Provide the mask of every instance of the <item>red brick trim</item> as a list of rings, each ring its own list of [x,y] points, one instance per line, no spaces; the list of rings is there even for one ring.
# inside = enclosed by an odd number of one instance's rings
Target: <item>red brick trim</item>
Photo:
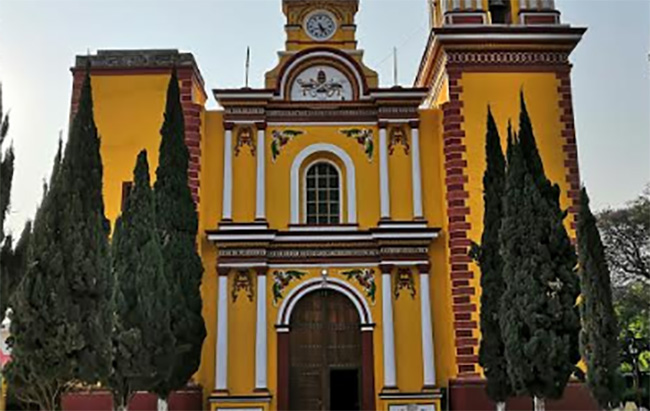
[[[579,206],[580,179],[578,161],[578,156],[572,101],[570,71],[570,66],[562,70],[555,73],[558,80],[558,87],[560,115],[560,121],[562,125],[562,129],[561,134],[564,140],[563,147],[565,171],[566,173],[565,180],[568,185],[568,189],[567,194],[569,198],[570,227],[575,230],[578,216]]]
[[[277,381],[277,407],[279,411],[289,410],[289,387],[290,383],[289,376],[289,362],[290,358],[289,349],[289,332],[278,332],[277,335]]]
[[[178,75],[180,82],[180,97],[183,109],[185,125],[185,140],[189,154],[188,177],[188,184],[190,188],[194,202],[198,205],[200,201],[199,191],[200,187],[201,159],[202,155],[201,151],[202,125],[201,119],[202,105],[194,103],[193,94],[193,72],[189,69],[178,69]]]
[[[470,242],[467,235],[472,225],[465,219],[471,212],[468,201],[469,197],[467,186],[468,181],[465,138],[462,94],[464,88],[460,85],[461,71],[448,71],[450,96],[449,101],[442,106],[443,114],[443,149],[445,156],[445,164],[446,207],[448,220],[449,244],[449,260],[452,301],[452,310],[454,314],[454,322],[457,370],[459,379],[474,375],[477,373],[475,357],[478,345],[476,307],[471,301],[471,296],[476,294],[476,288],[469,284],[474,275],[469,269],[470,260],[468,256]]]
[[[362,409],[370,411],[376,409],[375,402],[374,362],[373,334],[372,330],[361,331],[362,341],[362,368],[361,372],[362,376]]]

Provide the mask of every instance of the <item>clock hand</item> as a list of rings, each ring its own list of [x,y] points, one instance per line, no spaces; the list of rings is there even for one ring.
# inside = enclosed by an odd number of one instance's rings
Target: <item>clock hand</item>
[[[318,23],[319,28],[321,32],[321,33],[326,34],[327,31],[321,23]]]

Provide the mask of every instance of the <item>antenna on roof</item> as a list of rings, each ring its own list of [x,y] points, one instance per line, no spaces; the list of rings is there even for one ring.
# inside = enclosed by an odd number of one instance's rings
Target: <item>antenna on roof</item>
[[[398,74],[397,55],[397,49],[395,46],[393,49],[393,74],[394,86],[398,86]]]
[[[249,79],[250,59],[250,48],[251,47],[247,46],[246,58],[245,73],[245,88],[248,88],[249,86]]]

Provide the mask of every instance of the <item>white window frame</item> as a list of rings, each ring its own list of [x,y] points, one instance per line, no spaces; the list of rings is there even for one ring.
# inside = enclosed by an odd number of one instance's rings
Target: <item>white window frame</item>
[[[307,222],[307,175],[309,170],[313,167],[321,163],[325,163],[334,167],[338,174],[338,179],[339,201],[338,223],[328,223],[331,225],[341,224],[343,220],[344,201],[343,180],[343,174],[339,166],[335,162],[325,158],[316,158],[304,167],[303,175],[301,176],[302,184],[302,217],[301,219],[303,224],[311,224]],[[319,225],[317,222],[312,225]]]

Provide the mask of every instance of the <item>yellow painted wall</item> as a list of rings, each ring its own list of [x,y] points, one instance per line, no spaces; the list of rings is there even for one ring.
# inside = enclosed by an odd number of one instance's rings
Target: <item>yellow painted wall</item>
[[[230,292],[228,292],[228,320],[229,324],[228,341],[228,390],[231,395],[246,395],[252,393],[254,388],[255,348],[256,310],[255,299],[249,301],[245,292],[240,292],[235,302],[232,298]],[[232,291],[235,273],[230,273],[229,278],[228,291]],[[248,274],[253,278],[256,274],[252,272]]]
[[[232,155],[233,173],[233,221],[252,221],[255,219],[256,187],[256,158],[251,154],[250,147],[246,145],[240,148],[239,154],[235,155],[234,147],[237,143],[237,137],[241,127],[236,127],[233,131],[233,151]],[[252,138],[255,143],[257,139],[257,130],[251,126]],[[224,153],[221,153],[222,158]]]
[[[201,290],[203,301],[203,315],[207,332],[202,349],[201,364],[195,376],[197,382],[204,387],[203,393],[205,398],[209,396],[215,384],[215,361],[217,304],[218,286],[216,267],[216,249],[203,233],[208,229],[214,229],[220,220],[222,211],[223,169],[223,113],[219,111],[206,111],[202,116],[202,129],[203,133],[201,144],[203,160],[202,160],[200,177],[201,181],[200,193],[199,230],[199,248],[204,267],[204,271]]]
[[[95,119],[101,140],[101,152],[104,168],[104,198],[107,217],[113,225],[121,210],[122,182],[133,181],[133,171],[137,154],[143,149],[147,149],[152,183],[155,179],[155,171],[157,167],[160,138],[159,130],[162,124],[169,75],[124,75],[120,76],[92,75],[92,82]]]
[[[415,267],[409,267],[414,281],[416,292],[415,297],[411,297],[408,290],[402,289],[398,298],[393,294],[394,324],[397,384],[401,392],[417,392],[422,389],[423,383],[422,340],[420,314],[420,294],[422,290],[420,286],[419,276]],[[394,279],[397,275],[397,268],[392,272]],[[393,281],[393,291],[396,285]]]
[[[375,227],[379,219],[379,211],[378,152],[377,148],[378,132],[376,127],[372,128],[375,144],[375,151],[371,162],[364,153],[364,147],[354,139],[341,134],[340,130],[351,127],[315,126],[283,127],[274,127],[270,126],[267,131],[267,136],[271,136],[274,130],[282,131],[286,129],[299,130],[305,133],[295,138],[281,148],[280,154],[274,164],[271,158],[271,138],[267,137],[267,145],[266,149],[269,154],[266,161],[267,203],[274,205],[267,208],[267,217],[270,227],[276,229],[286,229],[290,218],[290,171],[294,158],[304,149],[310,145],[317,143],[326,143],[338,146],[350,156],[355,166],[356,171],[357,207],[357,217],[360,228]],[[347,198],[343,197],[342,207],[347,210]]]
[[[413,219],[412,182],[411,159],[410,153],[405,155],[404,146],[396,143],[393,147],[393,154],[388,157],[390,196],[390,208],[392,220],[399,221],[409,221]],[[410,127],[404,125],[402,128],[406,135],[410,145],[412,142],[410,135]],[[387,133],[390,142],[391,127],[390,126]]]
[[[452,303],[447,247],[448,239],[445,228],[447,223],[444,179],[445,178],[442,136],[442,111],[438,109],[421,110],[420,119],[420,136],[424,216],[430,226],[444,228],[431,247],[430,254],[431,271],[430,276],[430,289],[434,342],[434,350],[436,370],[436,381],[439,386],[446,386],[448,379],[456,375],[457,371],[455,357]]]

